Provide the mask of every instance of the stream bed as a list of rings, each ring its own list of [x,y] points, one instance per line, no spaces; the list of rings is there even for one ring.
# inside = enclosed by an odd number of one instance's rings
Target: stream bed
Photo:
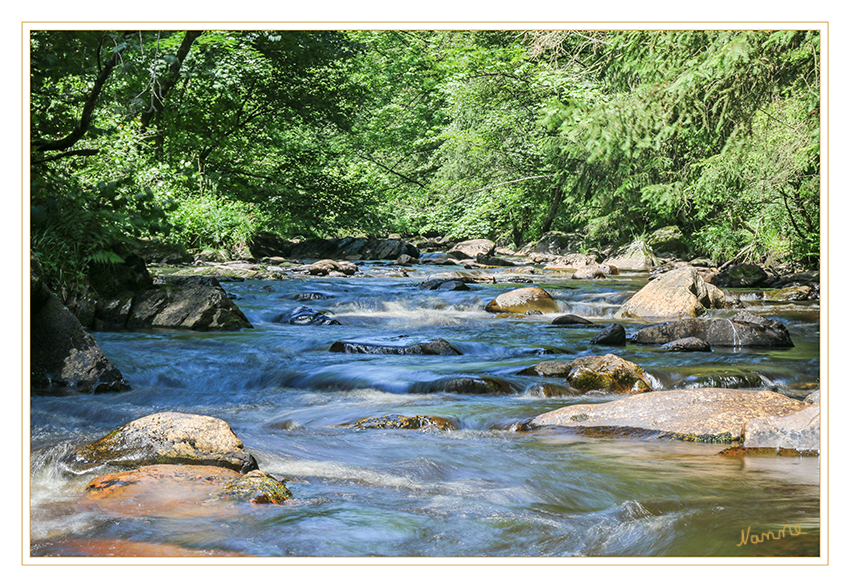
[[[92,333],[102,349],[133,387],[129,392],[96,395],[31,397],[30,549],[31,556],[80,556],[79,544],[100,541],[165,544],[191,552],[263,557],[708,557],[819,556],[820,535],[820,459],[816,457],[718,457],[725,445],[666,440],[580,435],[557,429],[517,432],[517,423],[566,405],[609,401],[619,396],[590,394],[573,397],[541,397],[529,389],[543,379],[516,375],[534,363],[610,352],[641,365],[652,377],[655,389],[720,387],[773,390],[801,400],[820,382],[820,314],[818,302],[764,304],[756,292],[736,291],[749,311],[784,322],[796,346],[788,349],[716,349],[710,353],[666,353],[653,346],[608,347],[588,344],[599,328],[553,328],[551,315],[497,317],[483,307],[497,295],[524,283],[472,283],[469,291],[422,290],[417,285],[447,269],[420,265],[403,277],[397,269],[369,262],[356,277],[221,282],[255,327],[237,332],[152,331]],[[226,420],[265,472],[286,479],[294,500],[282,506],[250,504],[185,513],[162,511],[133,516],[91,507],[82,496],[91,476],[68,477],[56,463],[73,446],[91,441],[136,418],[165,410],[208,415]],[[582,281],[544,275],[527,276],[557,299],[561,313],[574,313],[604,326],[624,301],[648,281],[646,272],[626,272],[603,280]],[[372,355],[328,352],[333,341],[363,341],[402,345],[443,337],[463,353],[458,356]],[[453,375],[497,376],[516,384],[517,393],[496,396],[411,392],[413,385]],[[440,416],[455,425],[453,430],[353,429],[359,419],[389,414]],[[330,315],[341,325],[291,325],[280,318],[301,304]],[[776,532],[788,524],[801,532],[742,546],[742,533]],[[471,275],[508,276],[501,268],[466,272]],[[732,317],[739,309],[709,311],[708,317]],[[642,324],[620,321],[631,334]],[[295,299],[308,293],[319,299]]]

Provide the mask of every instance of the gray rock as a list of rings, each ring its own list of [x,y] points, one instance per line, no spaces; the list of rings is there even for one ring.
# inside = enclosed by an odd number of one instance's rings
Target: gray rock
[[[31,256],[31,309],[30,332],[31,356],[30,360],[31,390],[34,394],[76,391],[96,392],[121,391],[129,388],[121,373],[104,354],[92,336],[84,330],[79,321],[46,286],[43,281],[41,268],[36,258]]]
[[[187,277],[185,278],[171,278],[166,284],[138,292],[132,297],[132,305],[129,309],[125,325],[128,329],[151,328],[167,328],[201,330],[235,330],[253,327],[243,313],[227,295],[215,277]]]
[[[658,259],[642,240],[633,242],[614,253],[610,258],[606,260],[606,264],[612,265],[620,269],[627,270],[647,270],[658,265]]]
[[[623,326],[619,324],[610,324],[597,334],[590,340],[590,344],[596,344],[622,346],[626,344],[626,332]]]
[[[794,346],[789,333],[783,324],[777,321],[764,318],[743,310],[730,319],[700,319],[692,318],[660,325],[651,326],[638,330],[633,337],[633,342],[640,344],[664,344],[681,339],[691,337],[700,338],[712,346],[785,348]]]
[[[744,428],[744,446],[748,448],[764,448],[771,447],[804,451],[820,451],[820,405],[813,405],[790,414],[755,418],[748,421]]]
[[[454,252],[462,252],[466,257],[464,258],[475,258],[480,254],[486,256],[492,256],[495,252],[496,246],[494,242],[487,239],[474,239],[458,243],[447,252],[450,254]]]
[[[187,464],[219,466],[245,473],[258,467],[253,456],[244,451],[244,447],[226,422],[214,417],[173,412],[163,412],[137,419],[117,429],[100,439],[76,449],[64,457],[62,462],[72,471],[78,473],[108,466],[127,469],[156,464]]]
[[[615,315],[620,318],[657,319],[691,317],[702,315],[707,309],[722,307],[724,295],[715,287],[707,284],[693,267],[684,267],[666,273],[646,285],[624,304]]]
[[[806,407],[804,403],[770,391],[721,389],[709,388],[692,390],[658,391],[634,395],[602,404],[568,406],[533,418],[529,423],[529,427],[560,426],[581,429],[601,429],[641,434],[651,433],[663,437],[706,442],[727,442],[740,441],[744,436],[745,425],[753,419],[790,415]]]
[[[685,338],[677,339],[662,345],[661,349],[666,351],[677,352],[711,352],[711,346],[703,339],[695,337],[687,337]]]
[[[520,390],[520,387],[504,379],[487,376],[452,376],[430,381],[413,383],[409,388],[407,392],[416,394],[435,393],[451,393],[469,395],[504,395],[516,393]]]
[[[432,341],[422,342],[404,346],[391,345],[376,343],[345,341],[337,341],[332,344],[329,350],[333,352],[339,352],[357,354],[388,354],[411,355],[441,355],[445,356],[462,354],[458,349],[443,339],[436,339]]]
[[[712,278],[712,283],[718,287],[733,288],[745,288],[758,286],[764,283],[768,280],[768,275],[761,267],[751,264],[740,264],[730,266]]]

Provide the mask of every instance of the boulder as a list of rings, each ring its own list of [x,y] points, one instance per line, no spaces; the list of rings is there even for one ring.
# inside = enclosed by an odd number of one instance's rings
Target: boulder
[[[117,429],[100,439],[75,449],[63,458],[63,462],[72,472],[79,473],[105,467],[115,467],[126,469],[155,464],[179,464],[208,465],[227,468],[244,473],[258,468],[256,460],[244,450],[243,445],[226,422],[214,417],[173,412],[163,412],[137,419]]]
[[[414,394],[437,393],[451,393],[469,395],[505,395],[517,393],[521,388],[504,379],[487,376],[450,376],[431,381],[413,383],[407,391]]]
[[[329,259],[323,259],[312,264],[304,266],[298,270],[314,276],[348,276],[353,275],[359,270],[355,264],[348,261],[337,261]]]
[[[466,291],[470,290],[464,279],[451,279],[433,278],[435,279],[430,279],[420,284],[419,289],[426,290],[453,291]]]
[[[108,297],[121,292],[143,290],[153,286],[153,278],[149,272],[142,257],[132,254],[126,256],[123,262],[114,264],[94,263],[89,270],[89,280],[93,289],[101,296]]]
[[[730,319],[701,319],[691,318],[665,324],[646,327],[639,330],[632,337],[633,342],[640,344],[664,344],[684,338],[695,337],[703,340],[711,346],[743,347],[785,348],[794,346],[789,333],[785,326],[778,321],[764,318],[742,310]]]
[[[820,451],[820,405],[811,405],[793,413],[785,415],[776,415],[754,418],[746,423],[744,429],[744,446],[761,448],[772,447],[784,449],[794,449],[798,451]]]
[[[466,258],[475,258],[480,254],[486,256],[492,256],[495,252],[496,246],[494,242],[487,239],[474,239],[458,243],[448,251],[449,256],[454,252],[460,252],[464,254]]]
[[[697,270],[691,267],[684,267],[664,274],[650,282],[639,291],[617,311],[616,316],[620,318],[655,319],[694,317],[701,315],[709,308],[719,308],[723,306],[723,294],[716,288],[704,282]]]
[[[656,254],[683,254],[689,250],[683,241],[683,235],[680,229],[676,226],[667,226],[656,230],[647,237],[645,242],[652,250]]]
[[[529,427],[559,426],[577,429],[656,435],[664,438],[708,442],[740,442],[744,436],[746,424],[752,419],[788,415],[799,411],[805,407],[804,403],[770,391],[741,390],[708,388],[704,389],[648,392],[601,404],[567,406],[538,416],[528,422]]]
[[[591,321],[579,316],[572,314],[566,314],[557,317],[552,322],[553,325],[566,326],[585,326],[594,325]]]
[[[727,288],[746,288],[757,287],[766,282],[769,278],[767,273],[760,266],[752,264],[736,264],[728,267],[716,275],[711,279],[711,283],[718,287]]]
[[[185,277],[181,278],[171,278],[164,284],[134,293],[128,308],[126,294],[103,304],[124,304],[118,306],[119,311],[127,310],[127,317],[123,327],[128,329],[151,328],[167,328],[201,330],[235,330],[253,327],[243,313],[228,296],[215,277]],[[114,315],[105,313],[99,304],[98,311],[98,319],[105,323],[113,321]]]
[[[543,313],[557,312],[559,308],[557,303],[548,292],[541,288],[532,286],[509,291],[501,294],[487,304],[485,310],[492,313],[518,313],[523,314],[529,311],[537,311]]]
[[[194,507],[200,515],[203,507],[209,508],[213,501],[234,501],[258,504],[282,504],[293,496],[283,482],[262,471],[256,470],[244,475],[226,468],[211,466],[162,464],[143,466],[135,469],[110,473],[97,477],[86,485],[87,498],[104,508],[124,516],[157,515],[184,515]]]
[[[325,315],[306,306],[299,306],[288,313],[282,314],[272,321],[275,322],[285,322],[295,325],[340,325],[340,322]]]
[[[489,255],[479,254],[475,257],[476,262],[482,265],[490,266],[514,267],[515,263],[502,258]]]
[[[601,264],[590,264],[579,267],[571,277],[573,279],[604,279],[609,275],[618,275],[619,273],[617,267],[605,263]]]
[[[332,344],[329,350],[333,352],[339,352],[357,354],[388,354],[411,355],[441,355],[446,356],[463,354],[458,349],[443,339],[436,339],[432,341],[421,342],[405,346],[390,345],[377,343],[346,341],[337,341]]]
[[[252,237],[251,250],[255,257],[278,257],[302,259],[325,259],[329,258],[355,260],[394,260],[404,254],[414,258],[419,258],[419,251],[414,245],[399,238],[349,237],[330,239],[287,240],[268,232],[262,232]]]
[[[90,392],[122,391],[129,388],[121,373],[104,354],[92,336],[84,330],[79,321],[43,283],[41,268],[34,255],[31,259],[31,310],[30,333],[31,355],[30,359],[31,391],[37,394],[79,391]]]
[[[601,356],[590,356],[580,357],[568,363],[553,361],[545,361],[520,371],[518,375],[524,375],[565,378],[568,385],[583,392],[599,390],[615,393],[642,393],[652,390],[652,382],[643,369],[634,363],[612,354],[608,354]]]
[[[292,498],[292,494],[286,486],[284,482],[263,471],[254,470],[242,475],[231,479],[210,495],[213,500],[222,500],[244,502],[256,504],[282,504]]]
[[[695,337],[687,337],[685,338],[677,339],[662,345],[661,349],[665,351],[678,352],[711,352],[711,346],[703,339]]]
[[[609,258],[605,262],[608,264],[624,270],[647,270],[658,265],[658,259],[643,241],[638,240],[633,242],[617,251]]]
[[[394,414],[377,417],[364,418],[352,425],[352,428],[363,430],[364,429],[417,429],[434,428],[442,430],[450,430],[456,428],[449,420],[440,417],[424,415],[410,416],[406,416]]]
[[[544,267],[545,270],[554,270],[577,269],[589,265],[594,265],[598,264],[596,256],[579,253],[571,253],[571,254],[559,256],[551,259],[546,259],[548,261]],[[533,262],[536,258],[532,257]]]
[[[590,341],[591,344],[600,344],[607,345],[622,346],[626,344],[626,332],[623,326],[615,323],[609,325],[593,337]]]

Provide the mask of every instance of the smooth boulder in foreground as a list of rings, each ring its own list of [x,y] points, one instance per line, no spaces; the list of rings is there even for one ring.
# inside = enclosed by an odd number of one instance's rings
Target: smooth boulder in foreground
[[[524,314],[528,312],[535,312],[548,313],[557,312],[559,308],[557,303],[548,292],[541,288],[532,286],[509,291],[499,295],[485,306],[485,311],[493,313],[513,313]]]
[[[725,295],[716,287],[705,283],[694,267],[684,267],[663,274],[643,287],[619,309],[615,315],[619,318],[652,319],[662,319],[696,317],[704,314],[708,308],[721,308],[724,304]]]
[[[227,468],[244,473],[258,468],[253,456],[246,452],[243,445],[226,422],[214,417],[173,412],[163,412],[137,419],[115,430],[98,440],[78,448],[63,459],[64,464],[73,472],[82,472],[101,467],[133,468],[152,464],[177,464],[208,465]]]
[[[809,406],[805,403],[771,391],[708,388],[691,390],[658,391],[635,395],[601,404],[567,406],[535,417],[528,423],[531,428],[557,426],[581,429],[604,429],[612,432],[639,433],[653,433],[665,437],[694,441],[715,442],[731,442],[744,440],[747,423],[755,419],[788,416]]]

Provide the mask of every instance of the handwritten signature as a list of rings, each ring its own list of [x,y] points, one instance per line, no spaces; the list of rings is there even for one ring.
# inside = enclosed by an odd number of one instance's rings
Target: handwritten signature
[[[791,536],[796,536],[807,533],[802,531],[800,523],[793,526],[787,524],[777,531],[767,531],[760,534],[751,534],[751,529],[748,525],[746,531],[741,530],[741,541],[736,545],[739,547],[745,544],[758,544],[770,540],[775,540],[785,538],[787,528],[787,534]]]

